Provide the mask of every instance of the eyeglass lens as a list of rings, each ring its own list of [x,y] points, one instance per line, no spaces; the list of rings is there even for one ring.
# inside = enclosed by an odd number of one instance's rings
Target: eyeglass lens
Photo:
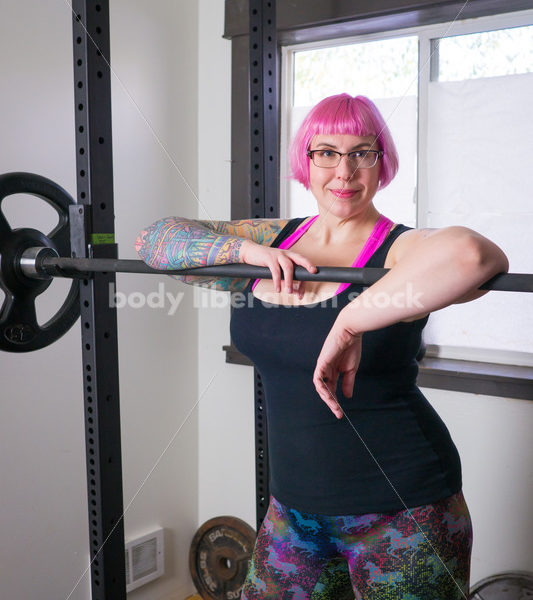
[[[359,152],[352,152],[345,155],[351,166],[355,168],[371,168],[376,164],[378,157],[378,153],[373,151]],[[321,167],[335,167],[340,163],[341,155],[335,151],[327,150],[320,150],[316,151],[313,151],[312,155],[315,165]]]

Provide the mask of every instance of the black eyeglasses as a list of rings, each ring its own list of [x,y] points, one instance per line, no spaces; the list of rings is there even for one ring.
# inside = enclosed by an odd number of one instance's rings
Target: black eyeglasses
[[[368,150],[357,150],[345,153],[340,152],[328,149],[320,149],[316,150],[310,150],[306,153],[317,167],[326,168],[333,168],[338,166],[343,156],[346,156],[350,166],[356,169],[363,169],[372,168],[383,155],[384,151]]]

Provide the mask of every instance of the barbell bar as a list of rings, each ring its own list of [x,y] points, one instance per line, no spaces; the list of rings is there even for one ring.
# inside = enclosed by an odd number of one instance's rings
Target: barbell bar
[[[27,352],[46,347],[54,342],[70,329],[80,314],[79,295],[79,279],[90,279],[96,273],[131,273],[222,278],[272,279],[269,268],[243,264],[230,264],[178,270],[162,270],[151,268],[140,260],[134,260],[72,257],[71,237],[77,245],[83,245],[84,234],[79,232],[69,217],[83,211],[81,206],[76,210],[69,210],[76,204],[71,196],[56,183],[41,176],[29,173],[10,173],[0,175],[0,287],[6,294],[0,310],[0,350],[15,352]],[[31,228],[12,229],[2,209],[4,198],[14,194],[31,194],[48,203],[58,214],[58,224],[47,234]],[[319,266],[314,274],[299,266],[295,266],[294,279],[304,281],[324,281],[353,283],[368,286],[373,284],[387,273],[388,269]],[[38,322],[35,302],[37,297],[46,291],[54,277],[72,278],[68,294],[59,310],[44,324]],[[518,292],[533,292],[533,274],[497,274],[479,289]]]
[[[183,276],[188,275],[205,276],[221,278],[272,279],[270,268],[244,264],[229,264],[178,270],[166,270],[155,269],[140,260],[122,259],[104,259],[59,257],[51,247],[33,247],[24,251],[20,259],[20,269],[27,277],[41,279],[53,277],[76,278],[85,278],[96,272],[133,273]],[[303,267],[295,265],[293,279],[303,281],[321,281],[372,285],[387,273],[390,269],[378,268],[361,268],[324,266],[318,267],[316,273],[311,273]],[[480,286],[481,290],[523,292],[533,292],[533,274],[503,273],[495,276]]]

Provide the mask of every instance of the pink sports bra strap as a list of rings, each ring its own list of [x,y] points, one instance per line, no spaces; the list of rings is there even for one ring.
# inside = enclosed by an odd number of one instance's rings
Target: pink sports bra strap
[[[381,214],[370,235],[360,253],[352,264],[352,268],[362,268],[376,250],[384,241],[393,225],[392,221]],[[290,248],[309,228],[318,217],[320,215],[316,215],[293,232],[293,233],[280,243],[279,248],[284,249]],[[351,285],[348,283],[342,283],[336,291],[336,295],[340,293]],[[252,292],[260,280],[256,279],[252,286]]]
[[[383,242],[384,241],[393,225],[392,221],[381,214],[370,235],[360,253],[352,264],[352,268],[362,268],[368,261],[372,255]],[[345,290],[351,284],[342,282],[336,292],[338,294]]]
[[[305,223],[295,230],[293,233],[280,243],[279,248],[282,249],[290,248],[310,227],[315,220],[320,216],[318,214],[310,219],[307,223]]]

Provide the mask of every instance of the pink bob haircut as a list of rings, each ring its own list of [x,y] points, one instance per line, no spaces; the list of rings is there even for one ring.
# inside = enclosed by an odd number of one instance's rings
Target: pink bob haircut
[[[381,114],[373,102],[364,96],[353,97],[348,94],[344,93],[325,98],[311,109],[300,126],[292,143],[289,154],[291,173],[291,177],[303,184],[305,188],[309,190],[309,158],[307,154],[312,140],[315,135],[328,134],[346,134],[360,136],[368,136],[372,135],[377,137],[379,148],[385,152],[380,163],[379,190],[387,186],[397,173],[399,164],[398,154],[390,132]]]

